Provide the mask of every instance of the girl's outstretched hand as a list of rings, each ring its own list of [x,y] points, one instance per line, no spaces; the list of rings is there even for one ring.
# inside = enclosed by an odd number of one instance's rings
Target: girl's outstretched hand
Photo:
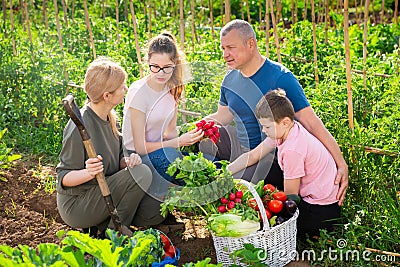
[[[194,129],[182,135],[179,137],[178,138],[178,143],[179,147],[184,146],[189,146],[198,142],[203,138],[204,132],[200,129]]]

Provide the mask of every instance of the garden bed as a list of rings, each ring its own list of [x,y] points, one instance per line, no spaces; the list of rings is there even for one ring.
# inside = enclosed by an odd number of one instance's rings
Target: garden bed
[[[56,176],[54,167],[42,166],[38,159],[29,159],[31,160],[16,161],[9,170],[4,170],[0,177],[0,244],[16,247],[20,244],[35,247],[41,243],[53,243],[60,244],[60,240],[55,234],[60,230],[72,230],[72,228],[64,224],[58,212],[56,204],[56,195],[55,191],[51,193],[48,191],[55,185],[51,183]],[[180,263],[193,262],[209,257],[212,263],[216,263],[216,256],[212,239],[209,233],[205,227],[205,221],[188,218],[183,213],[174,213],[177,220],[182,225],[160,225],[155,228],[163,231],[170,237],[172,241],[181,251],[181,256]],[[307,264],[298,262],[289,264],[291,266],[310,266]]]

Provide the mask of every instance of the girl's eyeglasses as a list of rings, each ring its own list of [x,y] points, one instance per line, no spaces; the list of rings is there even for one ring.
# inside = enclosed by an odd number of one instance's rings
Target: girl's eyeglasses
[[[160,67],[156,65],[149,65],[150,71],[154,73],[157,73],[161,71],[162,70],[165,74],[169,74],[174,71],[175,66],[172,66]]]

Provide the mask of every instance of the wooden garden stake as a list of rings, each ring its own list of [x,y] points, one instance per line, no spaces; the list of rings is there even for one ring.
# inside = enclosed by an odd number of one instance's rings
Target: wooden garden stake
[[[102,5],[101,3],[102,9],[102,15],[104,21],[106,17],[106,11],[105,4],[106,0],[102,0]]]
[[[61,51],[63,51],[63,44],[61,32],[60,25],[59,17],[58,6],[57,0],[53,0],[54,9],[56,22],[58,38],[59,43]]]
[[[320,11],[323,10],[324,2],[321,0],[319,0],[318,3],[318,17],[316,22],[318,25],[318,23],[323,21],[323,14],[324,16],[323,12]]]
[[[74,23],[74,19],[75,7],[75,0],[72,0],[71,13],[71,17],[72,23]]]
[[[3,0],[2,3],[3,18],[3,22],[4,30],[5,37],[7,37],[6,27],[7,15],[7,5],[6,0]]]
[[[195,15],[194,0],[191,0],[191,36],[192,46],[192,50],[194,53],[196,39],[195,24]]]
[[[357,26],[358,25],[360,25],[359,22],[357,11],[357,0],[353,0],[355,1],[354,3],[355,17]]]
[[[213,9],[213,0],[209,0],[210,17],[211,29],[212,37],[214,37],[215,36],[214,27]]]
[[[93,34],[91,28],[89,15],[87,5],[87,1],[85,0],[83,0],[84,5],[85,19],[87,29],[89,33],[89,41],[93,52],[93,56],[95,60],[97,58],[96,53],[94,42]]]
[[[45,25],[45,29],[48,30],[48,24],[47,9],[47,0],[43,0],[42,9],[43,18]]]
[[[171,4],[172,16],[177,19],[178,15],[177,9],[175,5],[175,1],[173,0],[171,0]]]
[[[307,15],[308,1],[306,0],[304,2],[303,20],[306,20],[307,19]]]
[[[319,82],[318,73],[318,68],[317,49],[316,34],[315,15],[314,4],[314,0],[310,0],[311,10],[312,19],[313,37],[313,41],[314,59],[314,67],[315,77],[316,87],[317,87]]]
[[[124,18],[126,22],[127,20],[128,26],[130,26],[128,12],[128,1],[126,0],[124,2]]]
[[[220,7],[221,21],[225,21],[225,17],[223,16],[225,16],[224,11],[224,0],[220,0]]]
[[[298,12],[295,12],[295,7],[294,9],[295,3],[294,5],[294,0],[291,0],[291,6],[292,24],[293,26],[296,22],[296,13]]]
[[[67,6],[65,0],[62,0],[61,2],[62,4],[64,21],[67,28],[68,28],[68,22],[67,13],[68,15]]]
[[[381,5],[380,19],[380,23],[383,23],[385,19],[384,14],[384,10],[385,0],[382,0]]]
[[[139,66],[140,78],[144,77],[143,76],[142,60],[140,51],[139,40],[138,42],[139,38],[137,32],[137,26],[135,13],[134,9],[133,2],[134,1],[130,0],[130,6],[132,21],[134,33],[135,42],[135,46],[137,58]]]
[[[325,27],[324,31],[325,37],[325,43],[328,43],[328,29],[330,20],[329,11],[329,0],[325,0]]]
[[[147,9],[148,13],[148,26],[149,24],[148,32],[150,39],[152,36],[152,7],[151,2],[152,4],[151,0],[148,0],[148,5]]]
[[[348,25],[349,21],[348,12],[348,1],[350,0],[344,0],[344,35],[345,49],[346,71],[347,84],[348,104],[348,113],[349,125],[351,130],[354,131],[353,114],[352,90],[351,83],[351,72],[350,55],[349,36]]]
[[[242,20],[246,19],[244,17],[244,13],[243,2],[241,1],[239,1],[240,3],[241,16]]]
[[[267,0],[269,1],[269,5],[271,17],[272,19],[273,29],[275,41],[277,54],[278,62],[281,63],[281,56],[280,52],[279,39],[277,31],[276,23],[275,18],[273,4],[272,0]]]
[[[184,51],[185,36],[185,32],[184,13],[184,9],[183,0],[179,0],[180,18],[180,34],[181,50]]]
[[[269,0],[266,0],[266,11],[265,16],[266,26],[265,30],[266,36],[266,57],[269,58],[269,36],[270,23],[269,12]]]
[[[115,0],[116,6],[116,33],[116,43],[118,44],[120,40],[119,31],[119,0]]]
[[[157,1],[154,1],[153,4],[153,9],[152,7],[153,13],[153,17],[156,18],[157,16]]]
[[[28,10],[28,5],[26,1],[23,1],[23,6],[25,13],[25,17],[27,25],[27,29],[29,38],[31,45],[31,55],[32,61],[35,61],[33,52],[32,47],[33,49],[33,41],[30,26],[30,22]]]
[[[364,13],[364,23],[363,42],[363,79],[364,89],[366,93],[367,87],[366,81],[367,81],[366,73],[366,69],[367,51],[367,43],[368,25],[369,11],[369,7],[370,1],[368,0],[366,0],[365,4]]]
[[[276,0],[276,23],[279,23],[281,21],[282,11],[282,4],[281,0]]]
[[[397,27],[398,25],[398,8],[399,8],[398,4],[399,0],[395,0],[395,7],[394,16],[394,20]]]
[[[231,18],[231,9],[230,0],[225,0],[225,23],[226,23],[230,22]]]
[[[251,23],[251,19],[249,7],[249,1],[247,0],[245,2],[246,4],[246,8],[247,20],[250,24]]]
[[[13,53],[14,57],[15,56],[17,55],[15,39],[13,32],[14,34],[14,27],[13,12],[13,8],[12,1],[10,0],[10,7],[9,5],[10,13],[11,30],[12,39]]]

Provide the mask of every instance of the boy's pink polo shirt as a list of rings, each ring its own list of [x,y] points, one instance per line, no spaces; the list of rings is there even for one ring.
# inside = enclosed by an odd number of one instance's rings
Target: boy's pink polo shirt
[[[337,202],[336,195],[337,195],[339,186],[334,184],[337,171],[336,165],[334,159],[322,143],[305,129],[301,124],[295,121],[286,139],[283,143],[277,140],[278,154],[278,162],[284,173],[284,179],[289,179],[300,178],[300,196],[307,202],[311,204],[327,205]]]

